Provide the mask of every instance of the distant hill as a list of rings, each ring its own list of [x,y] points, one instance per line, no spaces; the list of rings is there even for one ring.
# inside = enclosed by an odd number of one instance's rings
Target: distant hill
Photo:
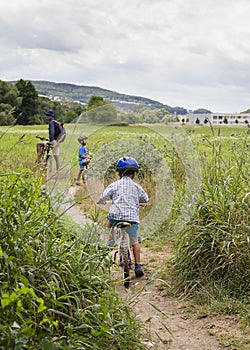
[[[187,114],[187,109],[180,107],[172,107],[161,103],[157,101],[142,97],[124,94],[94,86],[84,86],[66,83],[58,83],[46,81],[36,81],[31,80],[31,82],[35,87],[38,93],[49,97],[53,97],[65,98],[87,104],[91,96],[95,95],[103,97],[106,100],[111,102],[119,108],[125,111],[132,110],[135,105],[142,105],[147,107],[151,109],[155,109],[164,108],[172,114]],[[16,83],[16,81],[12,81],[11,83]]]

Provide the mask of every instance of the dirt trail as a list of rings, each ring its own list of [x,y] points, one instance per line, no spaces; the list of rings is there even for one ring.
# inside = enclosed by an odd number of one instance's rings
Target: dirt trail
[[[177,299],[164,295],[166,287],[160,289],[160,282],[154,279],[161,267],[161,264],[170,254],[168,247],[164,247],[160,253],[145,247],[142,241],[141,250],[141,260],[146,274],[141,278],[135,278],[133,271],[130,286],[127,290],[121,282],[117,282],[116,288],[122,298],[127,301],[139,319],[144,325],[146,330],[144,342],[149,350],[218,350],[225,349],[230,350],[233,348],[221,346],[216,338],[216,335],[223,334],[232,336],[238,329],[234,318],[216,316],[203,318],[199,319],[188,312],[186,304]],[[79,219],[82,215],[80,209],[76,207],[68,213],[72,219],[79,223]],[[116,268],[112,272],[114,278],[121,279],[121,274],[120,270]],[[70,196],[74,196],[74,190],[71,189]]]
[[[163,252],[155,252],[143,246],[142,242],[141,258],[145,271],[145,275],[141,278],[135,278],[133,273],[131,285],[129,289],[125,289],[120,282],[116,287],[123,299],[130,303],[131,307],[135,312],[137,316],[143,323],[147,331],[145,335],[144,343],[147,345],[147,349],[162,350],[215,350],[226,349],[220,345],[215,336],[210,335],[210,333],[225,329],[233,325],[233,319],[223,320],[210,318],[197,319],[195,316],[188,313],[185,303],[175,298],[164,296],[164,289],[160,287],[160,282],[156,280],[152,282],[157,271],[157,264],[159,270],[161,261],[164,261],[169,253],[166,248]],[[120,271],[113,271],[115,277],[120,278]],[[167,329],[171,330],[170,334]]]

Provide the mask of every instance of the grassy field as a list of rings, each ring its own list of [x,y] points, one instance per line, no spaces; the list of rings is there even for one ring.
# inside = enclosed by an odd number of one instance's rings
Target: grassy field
[[[36,163],[36,135],[48,136],[47,126],[16,126],[12,128],[0,127],[0,174],[1,188],[0,193],[3,237],[0,250],[1,266],[10,278],[5,283],[5,308],[1,310],[5,325],[1,329],[6,341],[10,338],[9,330],[16,316],[16,309],[10,306],[19,299],[17,306],[22,308],[24,295],[28,296],[27,317],[22,317],[24,310],[17,313],[23,328],[17,335],[23,342],[23,333],[35,347],[46,332],[52,340],[56,336],[60,344],[64,343],[65,329],[73,344],[76,340],[72,329],[82,334],[78,322],[82,323],[81,314],[75,313],[76,317],[67,322],[68,315],[80,305],[91,310],[89,325],[90,332],[87,337],[83,336],[82,341],[92,344],[96,341],[96,348],[112,348],[111,338],[115,337],[119,349],[133,349],[131,334],[139,334],[138,325],[132,321],[127,310],[122,308],[109,289],[109,297],[105,296],[108,262],[105,253],[83,240],[74,244],[79,228],[63,226],[60,215],[55,214],[55,205],[65,200],[64,192],[75,182],[77,170],[78,135],[88,135],[87,147],[93,156],[88,175],[89,181],[77,191],[77,196],[86,214],[97,221],[103,218],[94,204],[104,186],[116,178],[114,168],[118,159],[126,154],[138,159],[141,170],[136,179],[148,192],[151,203],[142,216],[142,233],[157,244],[171,242],[173,249],[173,258],[165,265],[170,268],[165,275],[174,292],[193,299],[200,305],[216,306],[216,312],[241,315],[249,324],[250,236],[249,226],[250,218],[250,199],[249,190],[250,168],[250,136],[248,127],[233,126],[212,127],[206,126],[155,125],[112,126],[98,127],[94,125],[67,124],[67,138],[60,148],[62,170],[51,177],[50,197],[41,192],[41,181],[39,168]],[[116,300],[112,310],[119,317],[113,322],[131,323],[131,328],[126,327],[127,338],[116,326],[114,335],[110,336],[111,324],[107,314],[111,309],[112,300]],[[56,314],[59,321],[68,325],[61,327],[48,316],[43,306],[44,301],[54,310],[64,308],[65,312]],[[73,293],[83,284],[92,301],[81,300]],[[41,289],[34,287],[39,298],[29,289],[16,287],[19,283],[30,286],[34,277]],[[80,268],[83,255],[86,260],[86,273],[91,275],[92,290]],[[52,262],[46,275],[49,281],[40,285],[43,268],[48,262]],[[101,320],[106,327],[102,328],[95,311],[100,309],[107,320]],[[57,283],[63,290],[60,303],[53,295],[58,292]],[[14,296],[9,295],[9,281],[13,282]],[[35,333],[32,328],[37,322],[39,318],[39,332]],[[95,256],[96,265],[93,270],[91,254]],[[28,308],[35,303],[38,308],[37,312]],[[98,282],[100,269],[104,278]],[[95,288],[99,288],[101,295],[95,293]],[[110,309],[105,308],[108,297]],[[42,325],[48,322],[49,331]],[[145,349],[137,343],[136,348]],[[25,277],[23,270],[30,272]],[[25,323],[28,317],[30,326]],[[69,301],[73,298],[73,306]]]

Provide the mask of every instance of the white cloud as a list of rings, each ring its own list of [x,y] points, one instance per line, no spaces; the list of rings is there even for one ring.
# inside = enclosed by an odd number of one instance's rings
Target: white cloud
[[[173,106],[177,105],[192,109],[202,107],[217,111],[241,111],[250,107],[249,81],[250,35],[249,15],[250,7],[248,0],[188,0],[122,0],[114,2],[113,0],[74,0],[64,0],[51,2],[47,0],[11,0],[0,3],[0,79],[9,80],[21,78],[35,80],[42,79],[46,80],[98,86],[120,92],[148,97]]]

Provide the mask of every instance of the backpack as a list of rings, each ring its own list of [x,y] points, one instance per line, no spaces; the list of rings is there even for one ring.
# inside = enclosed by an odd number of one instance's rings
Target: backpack
[[[55,133],[55,138],[59,143],[64,142],[64,141],[66,137],[66,131],[63,125],[64,125],[64,124],[55,120],[54,119]]]

